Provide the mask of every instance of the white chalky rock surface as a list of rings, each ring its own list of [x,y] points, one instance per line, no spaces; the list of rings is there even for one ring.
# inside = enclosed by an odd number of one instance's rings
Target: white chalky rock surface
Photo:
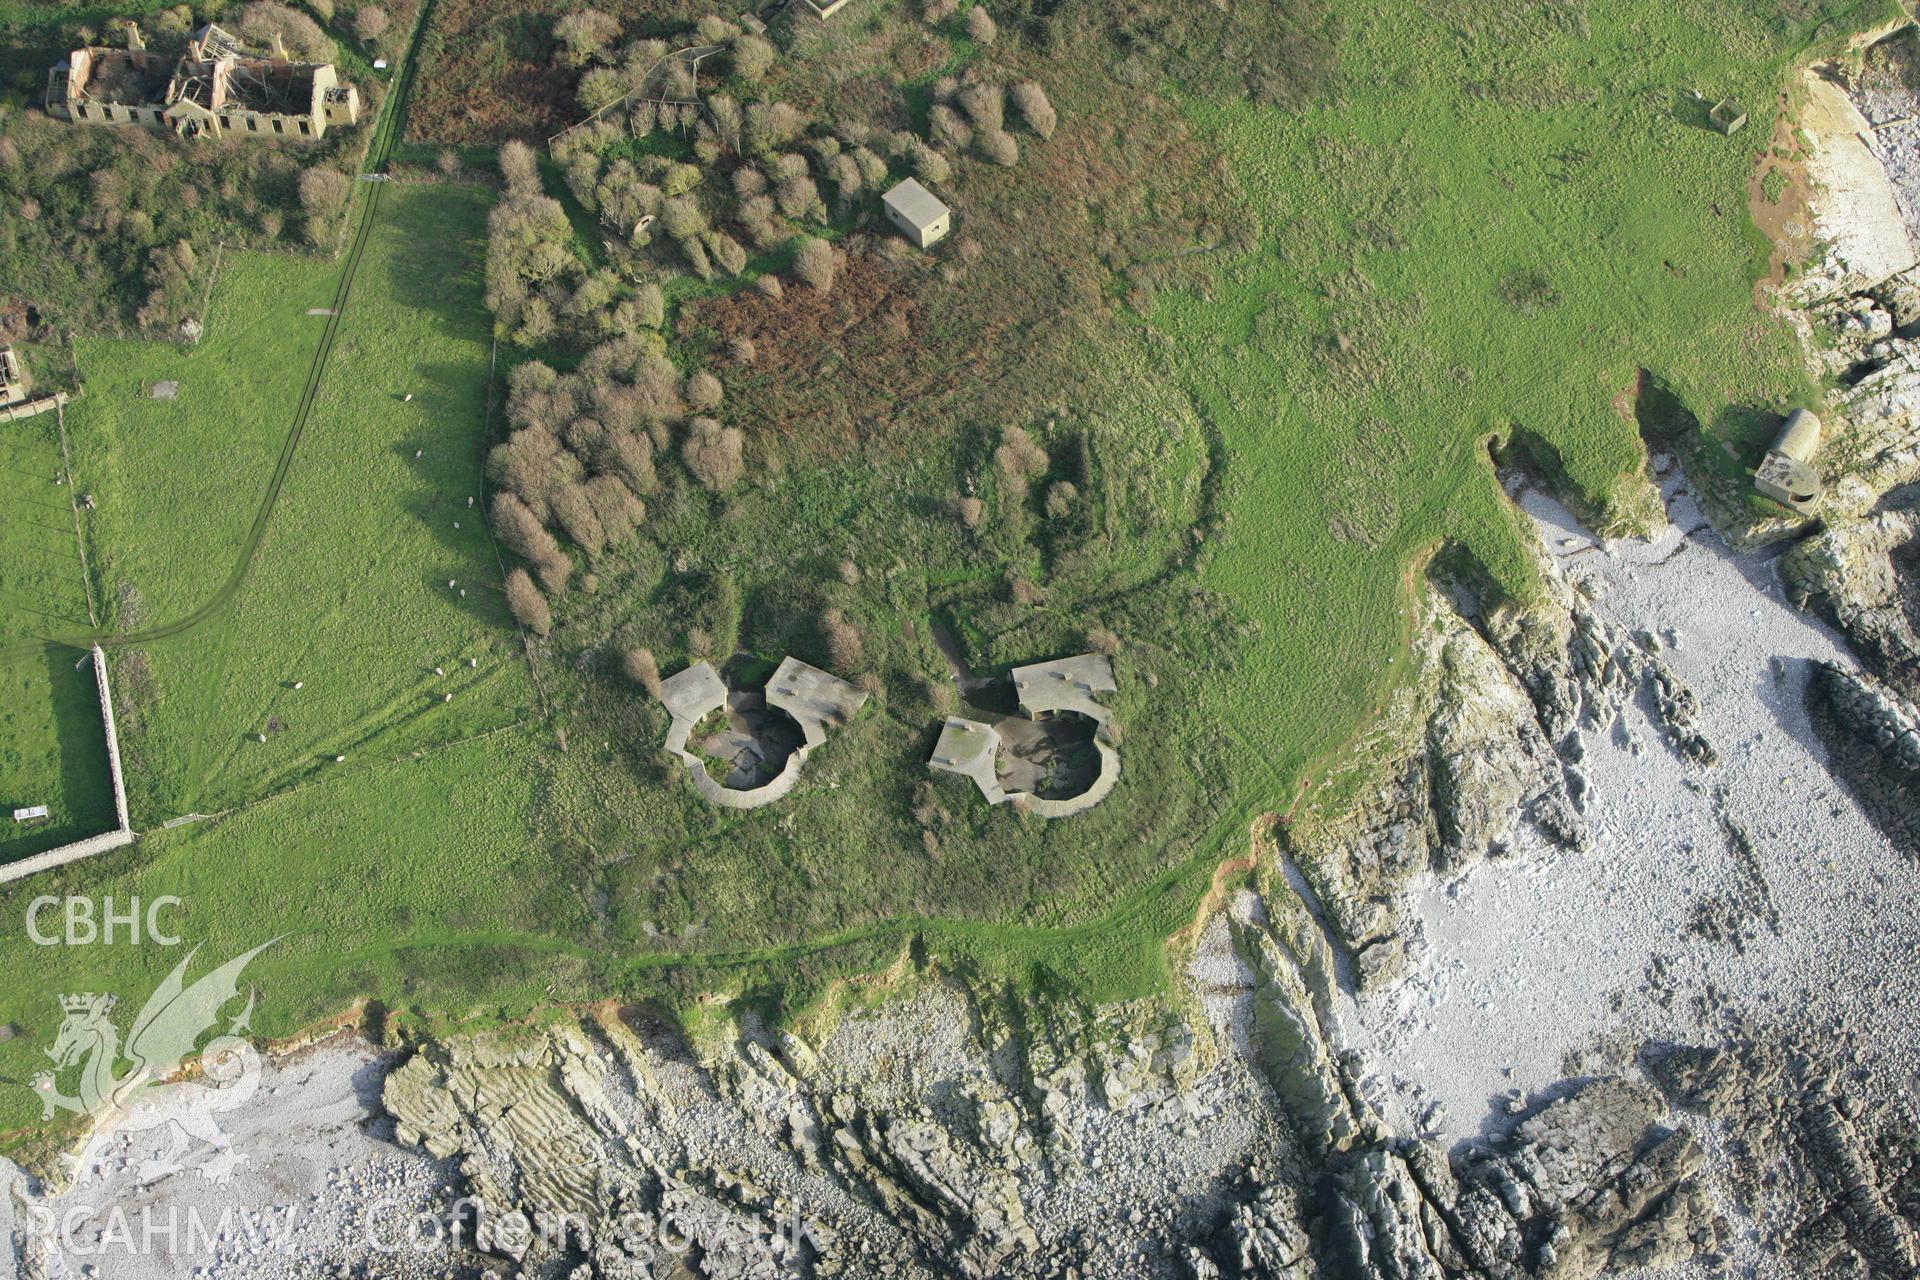
[[[1858,665],[1833,632],[1783,600],[1770,557],[1733,554],[1706,525],[1676,468],[1664,479],[1670,526],[1652,542],[1599,543],[1560,505],[1534,491],[1518,495],[1559,568],[1591,595],[1603,618],[1662,639],[1661,655],[1701,699],[1703,729],[1721,756],[1717,767],[1693,768],[1670,752],[1642,706],[1629,707],[1610,731],[1585,730],[1592,848],[1580,853],[1555,848],[1526,831],[1513,856],[1476,863],[1456,881],[1432,880],[1406,904],[1425,942],[1406,982],[1345,1008],[1349,1035],[1386,1086],[1388,1121],[1403,1132],[1430,1131],[1446,1142],[1470,1139],[1501,1127],[1507,1090],[1533,1094],[1577,1073],[1632,1070],[1632,1052],[1649,1039],[1716,1043],[1724,1005],[1800,1026],[1842,1021],[1866,1048],[1877,1094],[1914,1090],[1920,1033],[1920,920],[1906,905],[1920,899],[1920,866],[1893,847],[1828,770],[1803,704],[1812,659]],[[1701,899],[1732,894],[1756,908],[1743,948],[1690,933]],[[1756,857],[1743,862],[1723,826],[1722,811],[1750,833]]]

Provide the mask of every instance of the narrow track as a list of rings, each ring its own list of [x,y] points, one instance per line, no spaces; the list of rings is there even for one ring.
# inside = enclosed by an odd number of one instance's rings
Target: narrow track
[[[95,645],[115,647],[147,643],[189,631],[225,609],[246,583],[318,396],[320,387],[387,185],[385,181],[357,182],[368,190],[342,270],[322,335],[310,363],[308,375],[273,471],[245,543],[228,578],[211,598],[183,617],[152,627],[129,633],[96,632],[56,637],[16,646],[20,653],[38,649],[49,642],[83,648]],[[389,161],[399,136],[407,98],[411,91],[420,44],[433,8],[433,0],[426,0],[416,23],[397,83],[383,104],[361,175],[381,175]]]

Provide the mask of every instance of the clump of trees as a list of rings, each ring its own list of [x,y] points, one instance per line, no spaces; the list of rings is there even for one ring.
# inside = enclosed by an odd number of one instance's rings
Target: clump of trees
[[[500,149],[499,164],[507,185],[506,196],[489,215],[489,244],[486,268],[487,302],[495,317],[495,335],[523,346],[537,346],[553,337],[572,297],[568,282],[579,274],[579,262],[571,247],[571,226],[562,205],[542,192],[536,156],[526,143],[512,140]]]
[[[575,569],[574,550],[590,561],[630,544],[647,519],[646,498],[660,487],[656,455],[670,445],[676,426],[690,414],[690,396],[712,408],[724,398],[720,380],[704,370],[683,381],[656,345],[624,335],[592,349],[573,372],[562,374],[541,361],[526,361],[510,373],[506,417],[513,430],[488,456],[487,473],[496,491],[489,504],[494,530],[501,543],[529,569],[529,583],[547,599],[566,592]],[[739,430],[698,415],[687,422],[682,456],[697,482],[718,492],[738,483],[744,469],[744,440]]]

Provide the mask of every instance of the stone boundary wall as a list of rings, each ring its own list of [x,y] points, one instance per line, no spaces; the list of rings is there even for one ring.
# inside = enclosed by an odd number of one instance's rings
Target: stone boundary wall
[[[91,652],[106,742],[117,824],[114,830],[65,845],[19,861],[0,866],[0,883],[6,883],[119,848],[133,842],[137,835],[131,829],[114,713],[104,651],[96,645]]]

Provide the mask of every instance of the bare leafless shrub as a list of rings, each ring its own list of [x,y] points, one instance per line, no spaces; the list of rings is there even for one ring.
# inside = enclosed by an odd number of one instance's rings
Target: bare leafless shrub
[[[775,47],[768,41],[757,35],[745,35],[735,40],[731,53],[731,61],[735,74],[750,82],[759,80],[769,71],[776,57]]]
[[[850,154],[859,169],[863,181],[868,187],[879,188],[885,185],[889,176],[886,162],[873,151],[864,146],[855,148]]]
[[[955,96],[956,101],[977,129],[984,132],[1001,131],[1004,127],[1005,92],[1000,85],[986,83],[964,85]]]
[[[618,20],[605,13],[590,8],[573,11],[558,19],[553,25],[553,35],[561,46],[561,60],[571,66],[583,66],[621,34]]]
[[[663,357],[652,354],[636,368],[633,386],[641,419],[647,421],[658,421],[680,417],[687,411],[679,395],[679,376],[673,365]]]
[[[682,457],[690,472],[703,487],[716,492],[725,492],[738,483],[744,471],[744,438],[739,429],[725,427],[713,418],[700,417],[692,420],[682,447]]]
[[[849,621],[838,607],[830,607],[823,612],[819,625],[827,650],[830,666],[844,674],[858,667],[864,654],[864,635],[859,627]]]
[[[558,543],[544,525],[518,497],[508,492],[497,492],[489,505],[493,531],[503,546],[511,553],[531,563],[537,564],[544,559],[563,555]]]
[[[584,483],[570,482],[556,486],[549,499],[554,517],[570,540],[593,557],[600,556],[607,543],[607,536],[595,510]]]
[[[969,37],[982,44],[992,44],[997,37],[997,25],[984,6],[977,3],[968,11],[965,22],[965,28]]]
[[[916,139],[907,156],[916,177],[925,184],[936,185],[946,182],[951,175],[951,167],[946,157],[934,147]]]
[[[730,275],[738,275],[746,269],[749,259],[746,249],[730,236],[717,230],[710,230],[701,238],[712,261],[723,271]]]
[[[967,530],[978,530],[981,526],[984,514],[984,503],[977,497],[969,495],[958,498],[954,504],[955,515]]]
[[[576,478],[577,461],[563,449],[554,433],[544,427],[531,427],[516,432],[489,454],[487,469],[489,477],[498,485],[513,492],[543,521],[549,510],[549,493],[559,484]]]
[[[533,569],[543,591],[555,597],[564,594],[573,571],[573,561],[562,551],[557,550],[554,554],[542,558],[533,563]]]
[[[302,208],[310,218],[330,219],[343,207],[351,190],[351,180],[338,170],[319,166],[303,169],[297,183],[297,192]]]
[[[390,18],[385,10],[375,5],[363,4],[355,12],[353,22],[355,35],[365,44],[371,44],[379,39],[386,31],[390,23]]]
[[[631,430],[609,428],[594,456],[594,465],[601,471],[618,476],[633,494],[651,493],[657,484],[652,445],[648,437]]]
[[[539,636],[550,635],[552,624],[551,612],[546,599],[524,569],[514,568],[507,576],[505,587],[506,600],[513,615],[521,624]]]
[[[664,296],[658,284],[648,283],[639,287],[634,293],[632,300],[635,305],[637,322],[644,327],[658,329],[664,323],[665,313]]]
[[[655,657],[650,649],[643,647],[630,647],[622,654],[622,666],[627,677],[655,698],[660,695],[661,679]]]
[[[609,546],[619,546],[630,540],[645,518],[646,508],[620,478],[611,474],[600,474],[592,477],[585,483],[584,490]]]
[[[707,224],[705,215],[697,202],[687,196],[676,196],[662,202],[659,211],[660,226],[669,236],[684,242],[706,230]]]
[[[709,413],[722,403],[724,394],[722,385],[717,377],[707,370],[699,370],[686,379],[683,389],[683,399],[694,412]]]
[[[1009,133],[1003,130],[984,131],[977,135],[978,150],[982,156],[993,163],[1007,167],[1017,164],[1019,159],[1019,148],[1016,139]]]
[[[817,187],[812,178],[803,174],[782,180],[774,193],[776,206],[783,215],[796,220],[815,216],[823,207]]]
[[[862,169],[850,152],[833,156],[826,166],[827,177],[833,183],[837,196],[842,200],[849,200],[861,190],[864,180]]]
[[[973,141],[973,128],[953,107],[937,103],[931,110],[929,120],[929,133],[931,141],[938,145],[963,150]]]
[[[1051,138],[1057,126],[1057,115],[1042,86],[1036,81],[1029,80],[1016,83],[1011,90],[1012,101],[1021,116],[1032,130],[1043,139]]]
[[[1032,478],[1045,472],[1050,465],[1050,458],[1022,427],[1010,426],[1003,431],[1001,441],[994,455],[996,466],[1007,481],[1023,490]]]
[[[1084,644],[1089,651],[1111,656],[1118,652],[1120,645],[1119,637],[1111,630],[1101,627],[1089,627],[1084,634]]]
[[[838,268],[838,256],[832,245],[821,239],[806,236],[799,245],[794,258],[794,273],[800,281],[823,293],[832,290]]]
[[[596,112],[609,107],[627,94],[630,81],[628,76],[617,69],[602,66],[589,69],[581,76],[576,89],[576,102],[586,112]],[[663,128],[668,126],[664,117],[674,109],[670,107],[654,107],[655,115]]]
[[[704,234],[676,241],[676,245],[693,273],[702,280],[712,280],[718,275],[703,238]]]
[[[748,151],[757,155],[763,155],[780,149],[802,136],[807,125],[807,118],[791,105],[783,102],[770,104],[753,103],[746,106],[743,140]]]

